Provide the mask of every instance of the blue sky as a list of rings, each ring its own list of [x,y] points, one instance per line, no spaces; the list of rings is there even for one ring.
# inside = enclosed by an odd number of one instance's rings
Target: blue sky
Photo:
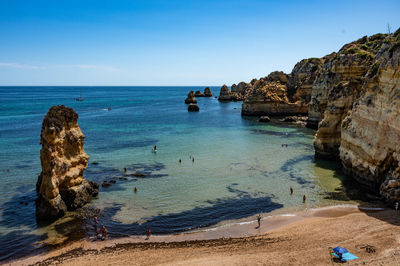
[[[164,1],[76,0],[62,1],[0,0],[0,85],[214,85],[231,84],[263,76],[274,70],[290,72],[296,62],[307,57],[320,57],[337,50],[344,44],[363,36],[387,31],[388,22],[395,31],[400,25],[400,0],[362,1],[259,1],[255,0],[231,1],[205,0],[201,1],[181,0]]]

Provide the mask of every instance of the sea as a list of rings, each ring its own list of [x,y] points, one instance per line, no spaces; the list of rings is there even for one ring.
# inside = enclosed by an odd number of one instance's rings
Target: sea
[[[143,235],[149,227],[153,234],[170,234],[202,229],[248,219],[259,213],[266,215],[335,204],[336,200],[328,197],[341,186],[343,178],[336,163],[314,159],[313,142],[315,131],[301,126],[275,121],[268,123],[259,123],[256,117],[241,117],[241,102],[219,102],[216,97],[219,92],[219,87],[210,87],[214,96],[210,98],[197,98],[200,112],[189,112],[184,101],[189,91],[204,90],[205,87],[0,87],[0,262],[44,251],[78,239],[94,239],[96,234],[93,219],[94,215],[98,216],[98,223],[106,227],[110,238],[138,235]],[[101,183],[105,180],[116,180],[110,187],[99,187],[99,195],[81,210],[69,214],[55,222],[49,224],[36,221],[35,215],[36,181],[41,171],[40,156],[40,137],[42,120],[52,105],[64,105],[73,108],[79,115],[78,123],[85,136],[85,150],[90,157],[88,168],[84,173],[86,179]],[[291,186],[294,191],[293,196],[288,192]],[[304,194],[307,199],[305,204],[302,200]],[[82,95],[84,101],[76,101]],[[151,152],[156,144],[157,152]]]

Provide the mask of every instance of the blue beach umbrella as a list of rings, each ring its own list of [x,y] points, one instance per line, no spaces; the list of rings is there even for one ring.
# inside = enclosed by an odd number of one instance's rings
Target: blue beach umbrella
[[[338,254],[340,253],[341,254],[348,253],[348,250],[342,247],[337,247],[333,249],[334,252]]]

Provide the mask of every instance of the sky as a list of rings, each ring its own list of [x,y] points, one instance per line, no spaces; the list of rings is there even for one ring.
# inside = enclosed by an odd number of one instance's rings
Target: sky
[[[73,85],[98,86],[215,86],[228,85],[265,76],[276,70],[290,72],[295,64],[302,59],[312,57],[321,57],[339,49],[345,44],[361,37],[381,32],[386,33],[388,23],[393,31],[400,27],[400,0],[361,1],[351,0],[319,1],[201,0],[158,0],[131,1],[113,0],[34,0],[0,0],[0,86],[28,85],[67,86]]]

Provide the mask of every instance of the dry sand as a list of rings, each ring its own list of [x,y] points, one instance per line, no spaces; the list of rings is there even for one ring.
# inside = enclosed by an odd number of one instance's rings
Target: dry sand
[[[400,213],[396,215],[393,210],[374,211],[360,210],[354,206],[325,208],[305,211],[283,216],[264,217],[260,228],[256,228],[257,223],[253,221],[239,224],[223,226],[212,230],[183,234],[166,236],[152,236],[149,241],[141,237],[136,237],[96,242],[85,240],[77,242],[58,250],[12,262],[16,265],[25,265],[37,263],[43,265],[57,264],[72,265],[301,265],[332,265],[327,247],[343,246],[360,258],[346,263],[352,265],[400,265]],[[361,247],[368,244],[376,248],[376,253],[369,253]]]

